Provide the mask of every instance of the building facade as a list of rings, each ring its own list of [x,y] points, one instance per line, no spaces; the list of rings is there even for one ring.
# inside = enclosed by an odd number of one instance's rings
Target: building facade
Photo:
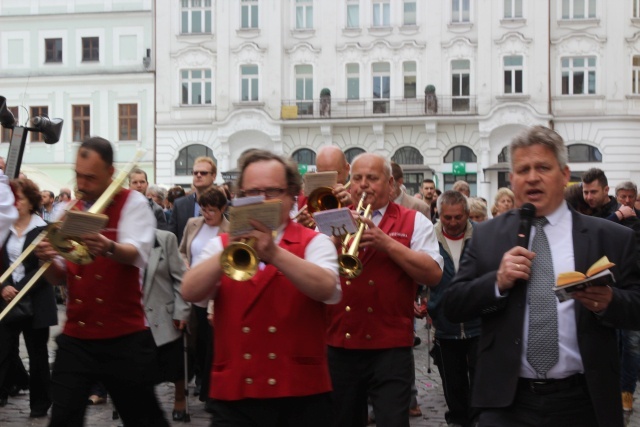
[[[140,148],[146,151],[139,165],[149,173],[149,178],[153,183],[155,130],[154,125],[154,75],[151,71],[150,55],[153,49],[153,0],[80,0],[71,2],[63,0],[1,0],[0,5],[0,95],[5,97],[7,106],[20,125],[29,127],[31,117],[45,116],[64,119],[60,141],[55,144],[44,144],[41,133],[29,132],[21,169],[42,188],[58,193],[61,187],[75,186],[74,164],[76,152],[80,142],[89,136],[103,136],[114,143],[116,167],[129,163]],[[6,157],[11,133],[11,129],[3,129],[0,135],[0,155]]]

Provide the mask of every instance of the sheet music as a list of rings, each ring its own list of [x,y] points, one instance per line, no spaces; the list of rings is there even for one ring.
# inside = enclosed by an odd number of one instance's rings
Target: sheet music
[[[60,231],[63,236],[74,237],[79,237],[85,234],[99,233],[104,228],[108,221],[108,216],[101,214],[95,214],[79,211],[68,211],[62,223]]]
[[[282,204],[281,200],[267,200],[262,203],[239,206],[231,206],[229,209],[229,220],[230,224],[229,235],[234,236],[244,234],[253,230],[254,228],[249,221],[251,219],[259,221],[272,230],[276,230],[280,224]]]
[[[351,214],[351,210],[347,207],[343,208],[321,211],[314,213],[313,217],[319,232],[320,232],[329,236],[343,236],[348,233],[353,233],[357,232],[357,225],[355,220]]]
[[[304,175],[304,193],[306,197],[314,190],[320,187],[333,187],[337,182],[337,171],[329,171],[323,172],[308,173]]]

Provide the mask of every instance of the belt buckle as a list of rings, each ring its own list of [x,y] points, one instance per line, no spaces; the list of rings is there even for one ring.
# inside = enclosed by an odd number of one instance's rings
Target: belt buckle
[[[542,389],[549,383],[545,381],[535,381],[535,380],[530,382],[530,388],[531,392],[536,393],[542,393],[543,391]]]

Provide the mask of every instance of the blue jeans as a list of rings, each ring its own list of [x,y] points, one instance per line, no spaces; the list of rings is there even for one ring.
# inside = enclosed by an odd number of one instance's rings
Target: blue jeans
[[[636,385],[638,378],[638,370],[640,366],[640,331],[626,330],[619,330],[621,357],[621,390],[633,393],[635,392]]]

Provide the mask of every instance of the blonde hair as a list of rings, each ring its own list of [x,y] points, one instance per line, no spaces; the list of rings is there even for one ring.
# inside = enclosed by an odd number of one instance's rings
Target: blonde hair
[[[195,159],[193,165],[200,162],[207,163],[211,164],[211,169],[213,176],[217,175],[217,166],[215,162],[211,157],[205,156],[200,156]]]

